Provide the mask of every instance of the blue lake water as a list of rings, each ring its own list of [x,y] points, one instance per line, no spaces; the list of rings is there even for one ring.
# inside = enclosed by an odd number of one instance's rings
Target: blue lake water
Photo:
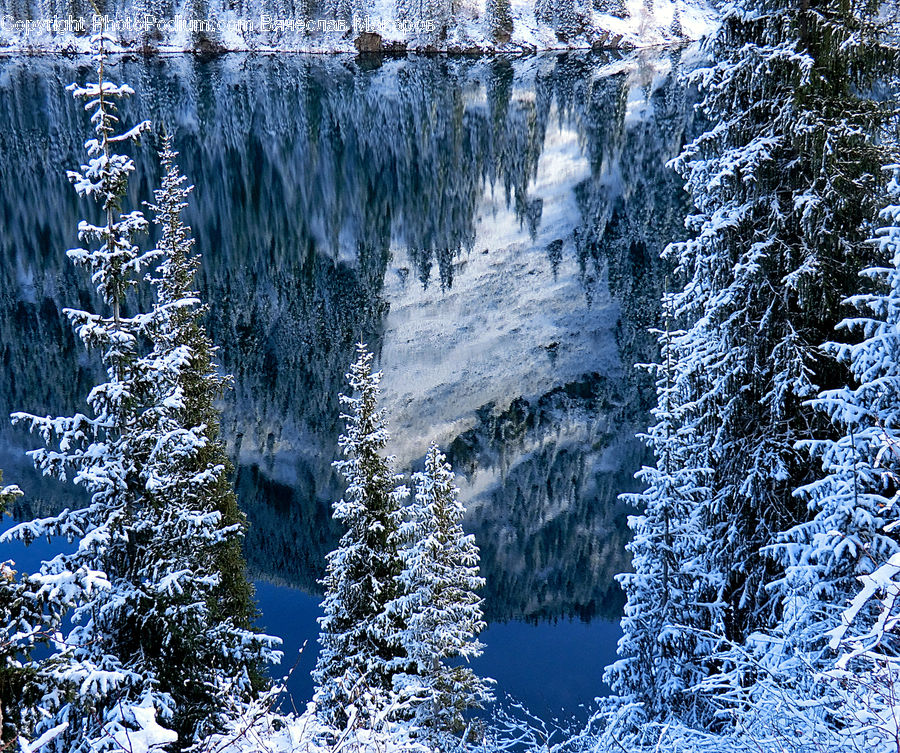
[[[343,483],[332,467],[341,425],[337,398],[356,340],[365,339],[376,352],[397,466],[402,473],[418,468],[429,441],[437,440],[453,464],[467,513],[466,526],[481,547],[488,648],[474,666],[541,717],[567,716],[605,693],[602,668],[613,660],[623,599],[613,575],[628,569],[626,516],[632,511],[617,496],[637,489],[633,475],[647,456],[634,434],[646,425],[653,385],[634,365],[651,359],[665,270],[658,258],[663,245],[681,232],[686,202],[677,177],[664,167],[695,127],[678,52],[629,57],[571,53],[494,59],[423,57],[376,60],[313,56],[123,59],[111,66],[113,76],[132,84],[137,96],[121,111],[126,122],[146,117],[174,132],[182,169],[196,186],[187,215],[203,257],[199,288],[211,307],[206,325],[235,384],[223,401],[223,435],[236,468],[235,483],[250,525],[244,548],[266,630],[283,638],[288,666],[308,641],[289,685],[298,708],[310,697],[323,560],[341,533],[329,514]],[[39,58],[0,59],[0,350],[0,416],[18,410],[51,414],[80,410],[98,366],[80,351],[58,310],[72,304],[95,305],[88,281],[65,261],[79,220],[88,211],[70,189],[63,170],[80,163],[88,126],[63,86],[90,73],[85,61]],[[77,491],[37,477],[24,454],[34,439],[0,422],[0,469],[27,494],[13,512],[21,520],[83,502]],[[157,177],[150,143],[137,151],[131,201],[148,199]],[[0,555],[32,568],[56,546],[37,541],[27,553],[8,546]]]

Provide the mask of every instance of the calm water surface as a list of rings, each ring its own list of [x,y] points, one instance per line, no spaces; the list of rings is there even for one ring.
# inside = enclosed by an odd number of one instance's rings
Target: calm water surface
[[[236,385],[223,401],[223,432],[236,466],[236,486],[250,522],[246,551],[266,630],[284,637],[288,667],[308,640],[290,684],[298,708],[309,698],[324,557],[340,536],[329,509],[343,488],[331,466],[341,425],[337,397],[357,339],[366,339],[378,356],[398,467],[417,469],[429,441],[438,440],[454,465],[468,512],[466,524],[481,546],[488,649],[475,667],[542,716],[571,713],[606,692],[601,668],[613,659],[623,598],[612,576],[628,568],[626,508],[617,495],[636,489],[633,473],[647,457],[633,434],[645,425],[653,391],[634,365],[650,359],[664,273],[657,254],[680,231],[686,206],[678,178],[665,168],[693,127],[677,52],[630,59],[568,54],[483,60],[435,58],[371,61],[346,58],[229,56],[204,63],[188,56],[118,61],[113,72],[138,92],[123,112],[127,121],[146,117],[174,132],[182,168],[197,186],[188,213],[203,259],[200,287],[211,305],[207,326]],[[0,59],[0,412],[68,413],[80,409],[98,368],[76,345],[58,309],[96,305],[86,279],[65,261],[79,219],[94,210],[77,200],[63,171],[80,163],[89,125],[62,88],[90,74],[86,63],[54,58]],[[34,440],[0,422],[0,469],[28,495],[15,514],[26,519],[78,502],[78,492],[37,477],[24,454]],[[148,199],[158,174],[150,143],[137,151],[132,200]],[[54,543],[3,551],[27,568],[52,552]]]

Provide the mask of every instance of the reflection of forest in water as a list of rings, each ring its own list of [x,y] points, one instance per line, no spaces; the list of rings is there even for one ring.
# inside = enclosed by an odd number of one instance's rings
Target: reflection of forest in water
[[[545,343],[547,378],[529,383],[529,363],[510,364],[504,351],[490,354],[523,388],[457,406],[452,433],[440,437],[458,473],[488,580],[487,607],[491,619],[618,616],[622,602],[611,575],[627,568],[625,510],[615,497],[630,488],[644,453],[632,434],[646,423],[650,382],[630,366],[650,358],[663,271],[656,259],[664,243],[679,232],[684,210],[678,179],[663,166],[681,148],[690,116],[675,54],[629,66],[599,55],[548,55],[520,60],[421,58],[370,63],[303,57],[256,58],[232,55],[205,63],[186,57],[123,61],[113,74],[135,87],[138,96],[124,110],[127,122],[144,116],[175,130],[182,168],[197,186],[188,215],[204,259],[201,286],[210,306],[209,329],[236,387],[225,397],[223,429],[237,463],[237,491],[251,522],[246,551],[255,576],[312,590],[338,534],[329,510],[341,484],[331,467],[340,426],[337,396],[358,338],[389,354],[394,301],[387,281],[399,277],[439,305],[446,293],[474,285],[464,261],[480,252],[486,190],[493,187],[528,239],[523,246],[484,249],[498,265],[539,253],[543,272],[528,280],[542,282],[576,320],[608,329],[611,346],[582,360],[563,355],[566,333]],[[89,70],[85,63],[38,58],[0,61],[0,346],[6,367],[0,374],[0,411],[65,412],[75,408],[90,386],[93,367],[76,346],[58,308],[92,305],[88,282],[64,260],[85,210],[65,180],[64,169],[78,163],[88,124],[62,87]],[[534,182],[554,132],[574,132],[586,172],[564,188],[573,208],[567,231],[548,237],[550,198],[534,193]],[[20,517],[65,504],[64,491],[35,478],[22,453],[33,441],[0,422],[0,467],[29,493]],[[148,146],[139,153],[133,199],[148,198],[157,170]],[[448,421],[437,406],[420,420]],[[383,364],[402,375],[405,363]],[[527,321],[518,339],[530,337]]]

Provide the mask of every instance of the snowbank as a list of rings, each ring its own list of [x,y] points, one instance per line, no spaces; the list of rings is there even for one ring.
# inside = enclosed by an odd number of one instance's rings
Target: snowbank
[[[250,710],[224,734],[213,736],[204,742],[201,749],[218,753],[433,753],[430,748],[413,739],[404,725],[385,723],[378,731],[359,727],[338,732],[322,724],[316,716],[314,704],[310,703],[303,713],[284,716],[268,711],[264,705]]]

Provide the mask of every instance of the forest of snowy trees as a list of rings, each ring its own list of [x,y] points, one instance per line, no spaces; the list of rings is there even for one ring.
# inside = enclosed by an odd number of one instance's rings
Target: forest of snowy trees
[[[776,0],[746,1],[729,8],[708,49],[712,63],[696,73],[710,129],[686,148],[674,167],[685,177],[696,211],[687,221],[693,237],[668,248],[676,282],[664,299],[665,325],[659,333],[656,422],[646,435],[657,463],[641,472],[647,489],[635,498],[643,512],[632,520],[633,573],[621,576],[627,597],[619,660],[607,673],[616,696],[608,735],[635,745],[684,750],[894,750],[897,743],[893,572],[888,564],[897,550],[896,526],[897,324],[898,239],[894,163],[897,159],[896,8],[876,2],[813,2],[800,8]]]
[[[104,23],[113,41],[122,48],[141,51],[189,51],[205,53],[229,50],[395,53],[410,51],[470,52],[502,50],[510,52],[573,48],[624,49],[696,39],[709,29],[714,13],[708,0],[413,0],[155,0],[111,0],[98,4],[91,0],[0,0],[0,51],[88,51],[90,36]]]
[[[96,81],[70,87],[94,125],[84,166],[67,174],[78,195],[97,204],[67,258],[90,276],[100,310],[64,309],[84,349],[101,360],[105,376],[84,398],[88,412],[53,418],[18,412],[11,417],[39,437],[43,446],[29,453],[37,469],[90,494],[87,505],[13,526],[0,542],[54,538],[63,550],[31,574],[0,563],[0,751],[71,753],[211,751],[225,752],[506,750],[514,746],[578,751],[896,751],[900,746],[900,478],[900,106],[900,7],[881,0],[735,0],[703,46],[707,61],[694,72],[704,130],[672,163],[692,201],[685,238],[673,238],[662,255],[669,266],[655,361],[644,366],[656,382],[654,422],[642,436],[654,460],[638,473],[642,491],[625,497],[632,506],[631,570],[618,576],[626,598],[618,657],[604,677],[612,690],[581,733],[551,743],[519,719],[489,720],[493,684],[467,665],[484,648],[477,637],[484,627],[478,545],[462,528],[464,511],[447,458],[434,442],[408,483],[385,453],[390,437],[373,353],[361,342],[346,377],[337,469],[346,485],[332,511],[343,537],[326,559],[315,692],[305,712],[282,713],[269,668],[280,661],[279,640],[255,629],[256,607],[240,543],[246,531],[221,433],[217,401],[230,382],[217,368],[217,349],[203,325],[208,305],[194,288],[200,258],[182,214],[193,194],[168,134],[158,136],[159,186],[145,213],[128,205],[128,185],[137,164],[126,152],[156,141],[150,122],[121,123],[117,102],[134,91],[107,78],[107,36],[94,36]],[[0,513],[20,503],[24,491],[0,484]],[[566,17],[559,7],[541,2],[539,12],[552,24]],[[153,224],[158,240],[146,251],[140,240]]]

